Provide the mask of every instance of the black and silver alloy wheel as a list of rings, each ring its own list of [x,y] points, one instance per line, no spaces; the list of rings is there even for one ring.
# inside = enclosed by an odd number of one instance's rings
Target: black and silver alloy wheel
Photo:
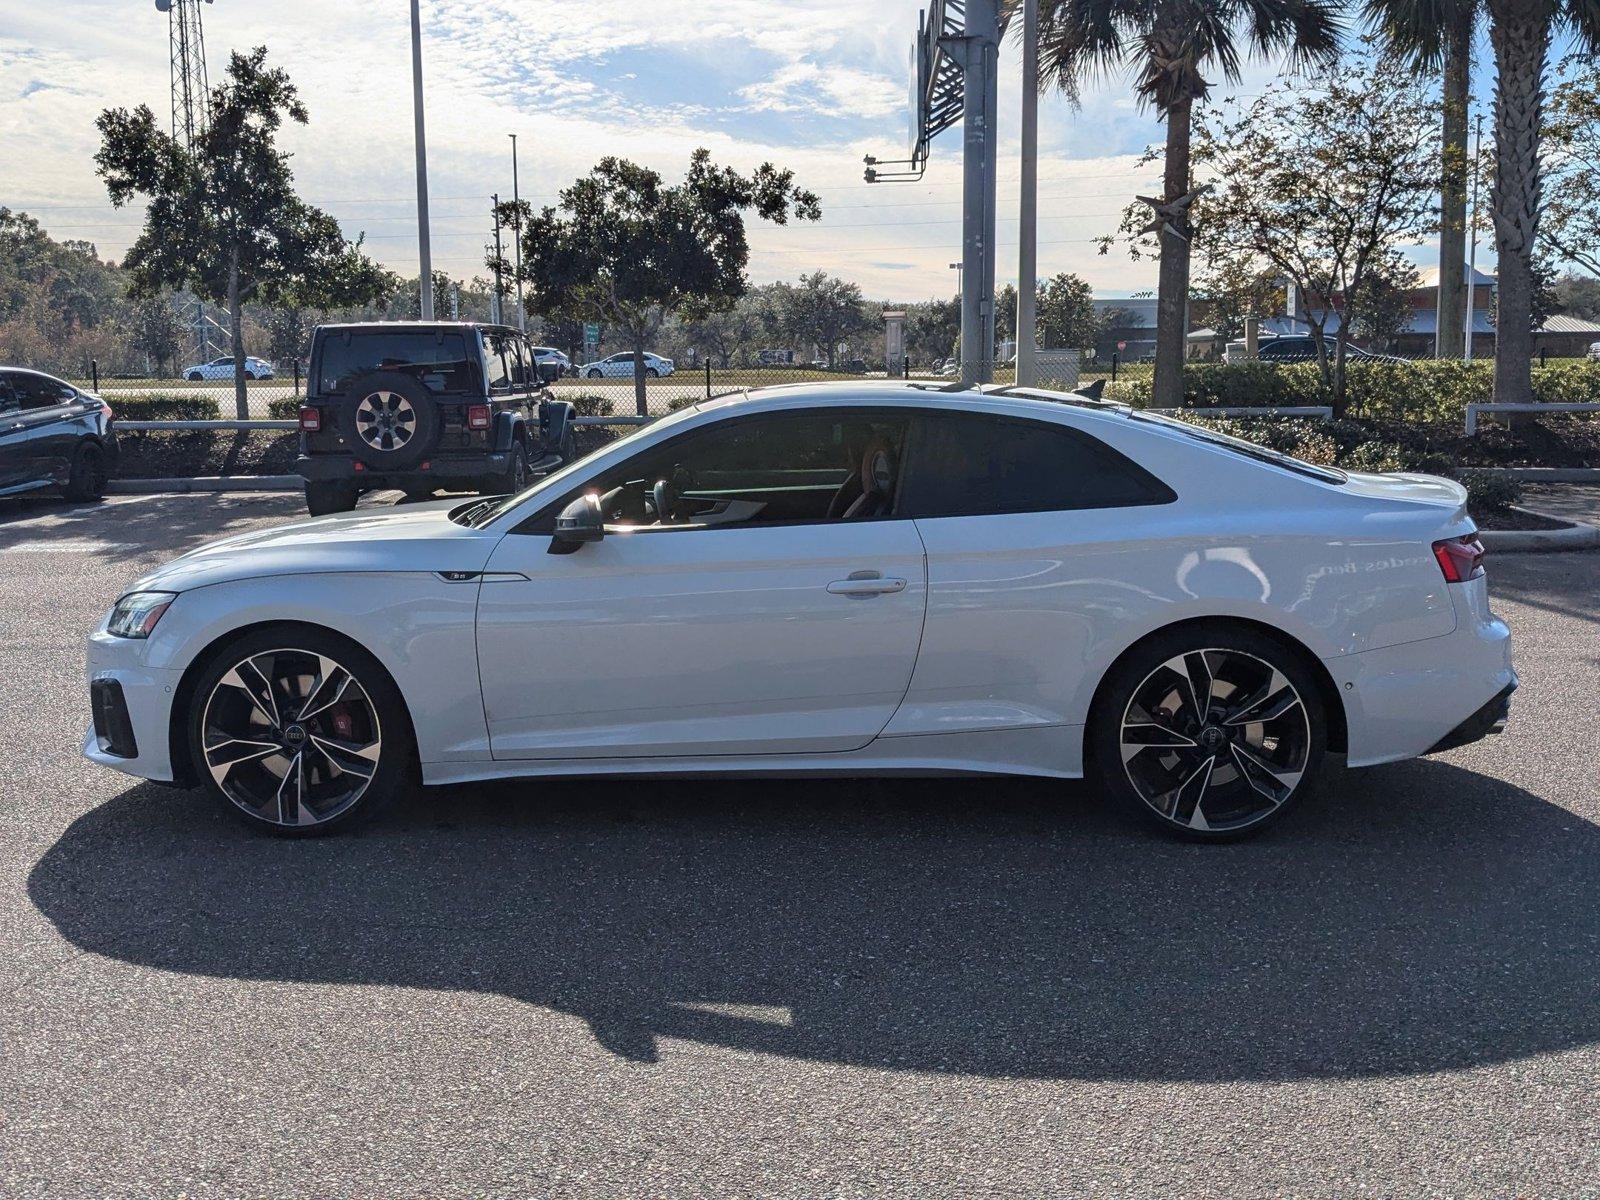
[[[369,448],[385,452],[401,450],[411,441],[416,427],[417,418],[415,410],[409,399],[397,392],[378,390],[365,395],[355,409],[355,424],[358,435]]]
[[[272,826],[302,831],[334,822],[352,810],[371,787],[383,761],[384,730],[377,703],[355,673],[329,653],[283,645],[232,655],[205,692],[198,730],[198,763],[221,793],[246,816]]]
[[[1247,828],[1267,817],[1294,794],[1306,772],[1312,748],[1310,719],[1303,695],[1275,665],[1235,649],[1200,648],[1163,660],[1134,690],[1121,717],[1120,756],[1126,780],[1140,799],[1162,818],[1196,832],[1230,832]]]

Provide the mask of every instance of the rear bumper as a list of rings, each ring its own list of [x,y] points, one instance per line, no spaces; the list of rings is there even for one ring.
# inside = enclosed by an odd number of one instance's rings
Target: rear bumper
[[[1430,754],[1457,748],[1476,742],[1487,736],[1500,733],[1509,719],[1510,699],[1517,685],[1513,682],[1444,737],[1429,750]]]
[[[1503,725],[1507,703],[1519,680],[1512,665],[1510,630],[1490,612],[1482,579],[1469,584],[1450,585],[1458,617],[1456,630],[1446,635],[1324,660],[1345,705],[1349,766],[1365,766],[1407,759],[1474,741]]]
[[[370,469],[349,454],[330,453],[298,456],[296,460],[296,472],[307,481],[350,481],[367,488],[404,487],[417,482],[444,479],[477,479],[504,473],[508,466],[509,452],[478,452],[468,455],[436,454],[413,467],[398,471],[377,471]]]

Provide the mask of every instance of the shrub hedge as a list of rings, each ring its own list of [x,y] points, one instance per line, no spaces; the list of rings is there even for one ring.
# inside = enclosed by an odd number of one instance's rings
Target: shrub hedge
[[[1354,362],[1347,365],[1349,412],[1365,417],[1422,421],[1462,421],[1467,402],[1488,402],[1492,397],[1492,361],[1424,360],[1404,363]],[[1276,364],[1251,361],[1247,363],[1193,363],[1185,367],[1185,402],[1197,407],[1329,405],[1332,400],[1315,363]],[[1532,369],[1533,395],[1537,402],[1600,402],[1600,362],[1566,361]],[[1151,402],[1152,379],[1145,377],[1111,385],[1108,397],[1145,408]]]
[[[1360,420],[1321,422],[1292,418],[1230,418],[1194,414],[1183,417],[1191,423],[1248,440],[1309,462],[1365,472],[1410,471],[1454,477],[1467,488],[1469,508],[1480,513],[1502,510],[1522,499],[1522,484],[1486,472],[1458,468],[1444,455],[1418,450],[1377,436],[1372,428]]]
[[[116,417],[123,420],[221,420],[220,406],[213,397],[194,395],[158,395],[119,396],[107,401]]]

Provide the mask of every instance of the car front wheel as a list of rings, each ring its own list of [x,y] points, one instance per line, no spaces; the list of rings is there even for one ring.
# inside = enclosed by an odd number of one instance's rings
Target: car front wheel
[[[1302,656],[1274,638],[1243,628],[1206,624],[1154,636],[1121,661],[1106,680],[1090,718],[1089,749],[1099,781],[1124,809],[1172,834],[1193,840],[1229,840],[1255,833],[1279,818],[1312,787],[1326,746],[1326,721],[1317,681]]]
[[[203,380],[203,375],[197,371],[195,372],[190,372],[186,377],[188,381],[195,382],[199,382]]]
[[[586,372],[586,377],[592,379],[597,379],[602,376],[602,372],[597,369],[592,369]]]
[[[335,635],[316,629],[263,629],[241,639],[213,660],[198,679],[188,729],[191,757],[204,789],[250,825],[282,836],[305,836],[331,832],[369,814],[404,787],[412,772],[414,747],[402,699],[393,682],[371,654]]]

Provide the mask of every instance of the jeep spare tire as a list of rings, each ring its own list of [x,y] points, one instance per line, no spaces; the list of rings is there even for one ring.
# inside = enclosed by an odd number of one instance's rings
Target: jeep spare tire
[[[345,402],[339,406],[339,430],[356,456],[369,467],[379,470],[401,470],[415,465],[435,447],[438,439],[440,420],[436,404],[424,386],[411,376],[391,371],[378,371],[359,377],[350,384]]]

